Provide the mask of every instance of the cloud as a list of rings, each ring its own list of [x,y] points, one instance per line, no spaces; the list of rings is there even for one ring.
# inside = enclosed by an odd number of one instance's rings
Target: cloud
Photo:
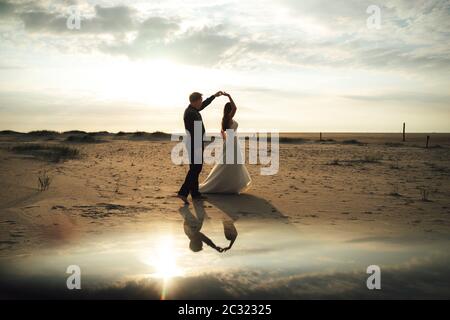
[[[194,9],[184,10],[171,7],[157,6],[150,10],[138,10],[139,6],[123,5],[91,7],[92,13],[83,17],[80,30],[69,30],[66,25],[68,15],[67,6],[59,6],[54,10],[45,10],[42,4],[32,5],[22,2],[0,2],[0,15],[19,18],[23,23],[26,30],[36,35],[54,35],[58,41],[52,41],[53,46],[65,47],[64,42],[76,38],[82,48],[89,48],[113,55],[124,55],[134,59],[161,58],[172,59],[186,64],[224,67],[244,69],[276,67],[353,68],[380,70],[400,70],[416,73],[429,70],[444,72],[450,70],[450,36],[448,32],[450,28],[450,2],[443,0],[429,1],[379,0],[382,18],[380,31],[366,28],[367,10],[372,1],[342,0],[284,0],[279,3],[264,1],[274,13],[258,7],[238,4],[232,6],[227,3],[222,4],[223,9],[199,6],[199,12],[192,16]],[[282,7],[288,9],[288,14],[277,20],[275,12]],[[114,36],[105,39],[105,34]]]
[[[0,1],[0,17],[6,17],[11,16],[14,12],[15,7],[12,3],[4,1]]]
[[[60,17],[58,17],[53,14],[48,13],[44,12],[34,11],[36,12],[29,12],[21,14],[20,16],[25,26],[26,30],[34,32],[39,31],[57,31],[66,29],[65,23],[67,19]]]
[[[373,1],[363,0],[307,0],[303,1],[289,0],[283,0],[282,3],[294,12],[293,15],[310,16],[318,23],[336,27],[337,26],[341,27],[346,25],[348,26],[355,23],[355,21],[365,21],[367,17],[366,12],[367,7],[373,3]]]
[[[60,43],[62,49],[64,41],[68,41],[74,37],[78,39],[80,47],[84,48],[88,47],[95,48],[105,53],[116,55],[124,55],[134,59],[159,58],[171,59],[185,64],[202,65],[217,65],[232,46],[238,42],[237,38],[223,33],[224,29],[222,25],[192,27],[181,31],[181,23],[179,19],[160,16],[148,16],[144,19],[138,15],[136,9],[126,6],[103,7],[98,5],[94,7],[93,15],[88,17],[82,16],[80,30],[72,30],[66,27],[69,11],[43,10],[42,5],[30,8],[23,6],[18,6],[18,12],[8,11],[9,14],[14,16],[22,21],[26,31],[39,35],[39,34],[58,37],[54,45]],[[113,35],[114,38],[101,38],[107,34]]]
[[[95,11],[96,15],[94,18],[83,21],[83,28],[85,32],[96,32],[107,33],[124,32],[136,29],[135,28],[135,22],[134,18],[135,10],[126,6],[109,7],[105,7],[95,6]]]
[[[172,20],[161,18],[153,17],[143,22],[135,39],[130,42],[109,44],[105,44],[101,47],[103,52],[126,55],[132,58],[163,58],[172,60],[187,64],[198,65],[217,65],[226,55],[228,50],[238,43],[238,39],[220,33],[220,26],[214,27],[206,27],[199,29],[191,29],[179,34],[173,33],[181,28]]]
[[[75,31],[68,28],[67,23],[70,12],[59,13],[47,11],[29,11],[21,13],[20,17],[24,24],[26,30],[32,32],[62,33],[63,32],[70,33],[73,35],[77,35],[81,33],[90,33],[94,34],[107,33],[113,34],[127,32],[135,29],[135,22],[134,18],[135,10],[125,6],[109,7],[105,7],[95,6],[95,16],[91,18],[81,18],[81,28]]]
[[[448,256],[436,256],[413,259],[397,265],[382,266],[382,290],[368,290],[366,286],[367,274],[361,270],[302,272],[291,274],[283,274],[277,270],[253,270],[235,269],[228,272],[212,272],[195,276],[188,276],[171,279],[171,285],[168,298],[173,299],[358,299],[446,299],[449,295],[450,278],[448,270]],[[85,285],[83,290],[68,290],[61,287],[61,279],[51,274],[31,277],[15,274],[14,269],[3,266],[0,279],[2,290],[0,298],[17,299],[32,298],[51,299],[56,297],[63,299],[83,298],[92,299],[159,299],[161,294],[160,279],[145,278],[140,280],[115,282],[111,279],[102,282],[97,278],[83,278]]]
[[[139,31],[138,40],[140,41],[151,40],[155,39],[164,38],[168,36],[173,32],[177,31],[179,28],[177,21],[161,17],[148,17],[139,27]]]
[[[391,102],[416,103],[424,103],[447,104],[450,100],[450,96],[446,94],[416,93],[418,92],[405,92],[403,93],[400,92],[391,94],[367,95],[346,95],[342,97],[349,99],[361,101],[382,102]]]
[[[0,64],[0,70],[18,70],[25,69],[24,67],[16,65]]]

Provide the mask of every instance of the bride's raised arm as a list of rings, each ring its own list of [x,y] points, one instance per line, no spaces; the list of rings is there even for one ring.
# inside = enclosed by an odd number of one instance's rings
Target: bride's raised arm
[[[230,116],[229,116],[231,120],[233,118],[237,110],[236,104],[235,103],[230,94],[229,94],[225,92],[223,92],[223,96],[224,95],[228,97],[230,102],[232,106],[232,111],[230,112]]]

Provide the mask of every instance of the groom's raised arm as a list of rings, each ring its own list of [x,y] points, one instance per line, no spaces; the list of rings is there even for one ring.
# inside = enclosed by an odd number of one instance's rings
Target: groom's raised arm
[[[220,96],[224,93],[222,91],[218,91],[218,92],[208,98],[204,100],[199,110],[200,111],[207,107],[215,98]]]
[[[216,96],[214,95],[213,95],[208,98],[204,100],[200,108],[199,107],[199,111],[204,109],[205,108],[214,100]]]

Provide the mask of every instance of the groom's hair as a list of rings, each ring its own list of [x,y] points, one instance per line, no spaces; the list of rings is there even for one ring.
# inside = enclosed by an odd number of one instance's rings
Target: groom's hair
[[[198,92],[194,92],[190,94],[189,99],[190,103],[196,102],[197,101],[201,99],[202,98],[202,94]]]

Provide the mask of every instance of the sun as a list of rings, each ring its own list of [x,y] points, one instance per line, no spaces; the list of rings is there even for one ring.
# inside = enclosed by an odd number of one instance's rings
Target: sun
[[[173,251],[165,247],[165,250],[160,252],[154,264],[156,272],[154,274],[155,277],[163,278],[167,279],[182,275],[182,273],[176,262],[176,257]]]
[[[169,285],[170,280],[175,277],[178,277],[183,275],[181,268],[177,264],[177,258],[178,256],[177,251],[174,245],[173,238],[169,236],[165,236],[160,238],[157,242],[155,249],[145,254],[143,261],[150,266],[153,267],[153,271],[149,275],[150,277],[160,279],[162,280],[162,286],[161,299],[164,300],[166,296]]]
[[[156,278],[171,278],[182,275],[182,271],[177,264],[177,251],[174,245],[173,238],[169,236],[164,236],[159,239],[156,243],[154,250],[147,251],[143,258],[144,263],[145,263],[152,267],[154,271],[149,275]]]

